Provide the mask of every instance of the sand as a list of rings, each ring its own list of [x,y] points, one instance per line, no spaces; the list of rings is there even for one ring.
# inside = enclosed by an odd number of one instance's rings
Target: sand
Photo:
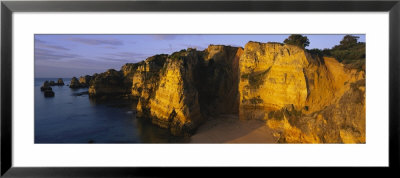
[[[191,143],[276,143],[277,139],[273,136],[270,128],[266,125],[265,121],[257,120],[239,120],[237,115],[223,115],[216,118],[209,118],[209,120],[199,127],[195,134],[191,138]]]

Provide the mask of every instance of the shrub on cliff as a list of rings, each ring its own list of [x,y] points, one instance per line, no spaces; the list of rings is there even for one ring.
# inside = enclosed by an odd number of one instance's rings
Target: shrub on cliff
[[[325,55],[334,57],[340,62],[349,63],[353,61],[360,60],[365,60],[366,53],[365,48],[365,43],[363,42],[358,42],[359,37],[350,35],[346,35],[342,40],[339,45],[334,46],[332,49],[324,51]]]
[[[306,36],[304,36],[297,34],[293,34],[291,35],[286,39],[284,41],[285,44],[295,45],[300,47],[304,49],[305,47],[309,46],[310,43],[309,40]]]

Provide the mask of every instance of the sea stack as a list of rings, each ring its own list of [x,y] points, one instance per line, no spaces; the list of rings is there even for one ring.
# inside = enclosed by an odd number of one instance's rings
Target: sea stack
[[[56,84],[60,86],[63,86],[64,84],[63,80],[61,79],[63,78],[60,78],[58,79]]]
[[[70,83],[69,87],[72,88],[80,88],[81,87],[79,82],[77,78],[75,77],[73,77],[70,82]]]
[[[44,91],[50,89],[51,91],[51,88],[49,83],[50,82],[46,80],[43,84],[40,89],[42,90],[40,91]]]

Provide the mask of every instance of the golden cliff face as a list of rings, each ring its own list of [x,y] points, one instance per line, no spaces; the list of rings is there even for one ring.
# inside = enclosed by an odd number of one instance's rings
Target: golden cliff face
[[[272,43],[265,44],[261,43],[249,42],[246,46],[239,62],[240,77],[239,88],[240,97],[239,118],[244,119],[259,119],[266,120],[269,127],[273,128],[280,142],[288,143],[365,143],[365,72],[354,69],[347,69],[334,58],[324,57],[309,54],[302,49],[295,46]]]
[[[242,48],[218,45],[211,45],[203,51],[198,51],[194,49],[183,50],[169,55],[157,55],[135,64],[125,64],[120,71],[110,70],[104,73],[93,76],[89,91],[90,95],[117,94],[127,94],[138,100],[137,108],[137,117],[147,118],[161,127],[170,129],[175,135],[190,134],[210,116],[221,114],[238,114],[240,119],[257,119],[264,120],[268,126],[274,130],[274,135],[283,143],[365,143],[365,71],[347,68],[335,59],[311,54],[296,46],[273,43],[267,43],[249,42]]]
[[[304,50],[294,46],[290,46],[288,45],[250,42],[245,45],[244,52],[239,61],[240,79],[239,87],[240,97],[240,108],[239,110],[241,119],[263,119],[269,110],[276,110],[288,105],[293,105],[297,108],[302,108],[305,104],[308,95],[306,78],[304,72],[304,68],[309,64]]]
[[[201,58],[195,50],[192,51],[178,52],[169,57],[160,72],[160,78],[156,88],[157,89],[148,94],[142,92],[142,96],[144,93],[149,100],[145,101],[141,98],[137,107],[138,113],[147,117],[151,118],[153,123],[165,128],[169,128],[172,132],[174,134],[178,135],[190,133],[203,121],[200,111],[200,107],[198,101],[198,93],[193,81],[195,81],[194,76],[196,66]]]
[[[216,45],[210,45],[205,51],[198,51],[194,49],[183,50],[170,55],[163,66],[157,74],[146,80],[154,79],[151,83],[146,83],[142,73],[146,73],[147,68],[139,68],[133,77],[132,94],[139,96],[139,102],[137,106],[138,117],[142,117],[151,118],[153,123],[165,128],[169,128],[174,134],[190,133],[202,123],[207,116],[224,113],[238,113],[238,61],[244,49],[235,47]]]

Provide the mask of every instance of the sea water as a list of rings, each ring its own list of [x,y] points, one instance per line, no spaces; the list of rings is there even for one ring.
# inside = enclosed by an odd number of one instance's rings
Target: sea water
[[[72,89],[65,85],[70,84],[70,79],[64,79],[65,86],[51,86],[56,96],[52,97],[44,97],[44,93],[40,89],[45,80],[50,80],[57,81],[57,78],[36,78],[34,86],[34,112],[34,133],[35,143],[176,143],[189,142],[188,138],[172,136],[168,130],[159,127],[150,123],[145,119],[135,117],[135,111],[136,105],[135,101],[118,99],[114,100],[100,101],[90,98],[87,94],[88,88]]]

